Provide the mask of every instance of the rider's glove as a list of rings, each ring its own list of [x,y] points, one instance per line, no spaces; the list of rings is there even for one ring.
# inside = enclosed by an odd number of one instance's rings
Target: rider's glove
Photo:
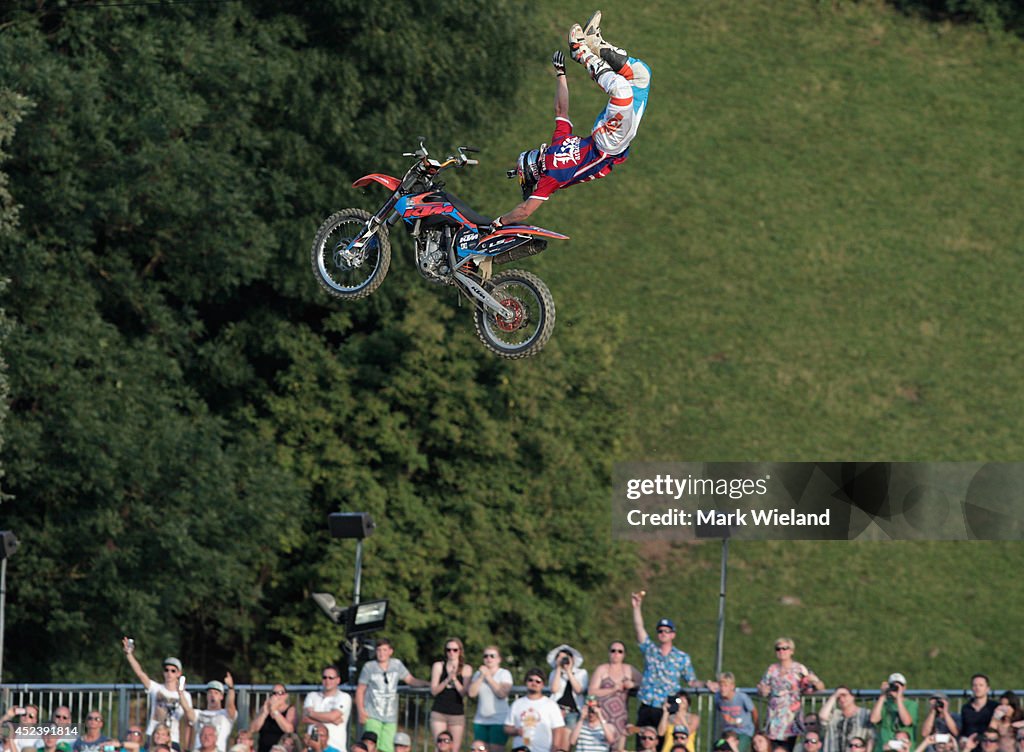
[[[566,72],[565,58],[562,50],[558,50],[553,53],[551,61],[556,73],[556,76],[564,76]]]
[[[485,225],[479,229],[480,237],[481,238],[485,237],[497,231],[503,226],[499,218],[494,219],[490,225]]]

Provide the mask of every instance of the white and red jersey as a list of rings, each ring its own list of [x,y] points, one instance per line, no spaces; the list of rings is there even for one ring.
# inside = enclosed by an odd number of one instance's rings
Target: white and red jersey
[[[630,144],[636,134],[646,107],[650,83],[650,69],[644,62],[630,57],[628,62],[618,73],[606,72],[599,77],[598,84],[610,95],[609,103],[596,119],[590,135],[583,138],[572,133],[572,124],[568,119],[557,117],[551,143],[543,156],[544,173],[528,198],[545,200],[556,190],[607,176],[615,165],[627,160]]]

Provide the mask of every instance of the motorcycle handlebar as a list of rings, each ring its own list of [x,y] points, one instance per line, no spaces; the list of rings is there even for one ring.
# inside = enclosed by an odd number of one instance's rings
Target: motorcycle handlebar
[[[443,168],[451,166],[474,165],[478,165],[479,161],[475,159],[471,159],[466,157],[464,152],[478,153],[481,149],[471,146],[460,146],[456,148],[460,156],[450,156],[441,164],[434,163],[434,166]],[[414,152],[403,152],[402,157],[414,157],[422,160],[426,163],[428,159],[428,152],[423,142],[426,138],[420,137],[420,149]]]

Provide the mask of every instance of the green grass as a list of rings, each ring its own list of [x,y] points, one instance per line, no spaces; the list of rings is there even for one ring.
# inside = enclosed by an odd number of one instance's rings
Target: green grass
[[[989,674],[994,688],[1020,688],[1022,675],[1012,657],[1024,651],[1024,636],[1015,626],[1014,578],[1024,564],[1024,547],[1016,543],[964,542],[960,543],[732,542],[729,551],[723,669],[734,671],[741,686],[754,686],[773,659],[773,640],[782,635],[795,639],[796,658],[817,672],[830,688],[840,683],[874,690],[894,670],[907,675],[910,689],[969,687],[971,675],[979,670]],[[677,621],[677,644],[691,654],[700,678],[712,675],[716,644],[721,548],[719,542],[646,548],[646,562],[634,585],[649,591],[643,608],[649,630],[662,615]],[[628,659],[640,665],[642,658],[633,646],[628,594],[623,593],[608,612],[607,638],[626,638]],[[584,654],[601,657],[604,645],[591,645]]]
[[[1019,96],[1023,44],[1017,39],[987,37],[980,28],[929,24],[899,15],[880,1],[702,0],[679,4],[657,1],[647,3],[603,2],[605,36],[650,63],[654,72],[650,106],[629,161],[610,178],[558,194],[534,216],[537,224],[569,233],[573,240],[524,263],[548,280],[560,308],[556,339],[605,332],[618,343],[616,374],[633,394],[620,460],[1020,460],[1024,455],[1021,342],[1024,337],[1024,100]],[[966,687],[974,670],[988,671],[995,686],[1020,686],[1011,657],[1024,651],[1011,584],[1024,563],[1024,547],[1016,543],[733,543],[724,665],[750,686],[773,659],[772,640],[783,633],[797,640],[797,655],[828,682],[875,688],[893,669],[907,673],[911,686]],[[715,648],[719,545],[641,547],[637,586],[649,589],[648,622],[665,613],[682,622],[680,641],[708,677]],[[545,58],[525,61],[531,76],[520,101],[509,104],[505,134],[486,145],[482,168],[458,188],[483,211],[504,212],[519,198],[498,172],[550,135],[552,82]],[[576,2],[541,7],[533,20],[557,48],[572,20],[584,22],[593,7]],[[571,109],[579,132],[585,130],[605,100],[575,64],[570,66]],[[611,634],[631,635],[626,593],[604,618]],[[544,357],[516,367],[544,368]],[[587,654],[600,656],[604,645],[590,645]]]
[[[684,3],[604,3],[606,37],[652,64],[651,103],[630,159],[609,179],[557,194],[536,216],[536,222],[573,236],[527,264],[550,282],[563,322],[584,321],[589,335],[606,323],[618,343],[618,370],[635,394],[635,412],[626,416],[636,443],[624,448],[624,459],[887,459],[915,460],[1017,459],[1023,456],[1020,341],[1024,331],[1019,283],[1024,269],[1024,101],[1017,95],[1023,46],[1018,40],[989,38],[977,27],[938,26],[903,17],[881,3],[713,1]],[[547,139],[550,133],[552,82],[543,59],[523,61],[531,74],[506,135],[486,147],[483,169],[461,187],[485,211],[502,211],[516,202],[515,190],[495,175],[522,150]],[[571,109],[579,130],[585,130],[605,99],[577,65],[570,66]],[[586,21],[590,5],[569,3],[538,9],[536,21],[555,49],[572,20]],[[574,337],[572,327],[560,327],[555,337]]]

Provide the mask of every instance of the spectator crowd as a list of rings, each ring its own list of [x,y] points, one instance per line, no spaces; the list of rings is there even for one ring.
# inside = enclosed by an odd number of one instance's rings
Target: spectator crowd
[[[765,710],[762,718],[752,698],[738,688],[734,674],[722,671],[714,680],[699,681],[689,656],[675,645],[676,627],[669,617],[658,620],[653,637],[647,631],[642,611],[644,592],[631,594],[633,625],[643,664],[642,670],[626,662],[626,643],[616,640],[609,645],[607,660],[588,673],[583,655],[570,644],[559,644],[547,654],[548,669],[530,668],[524,675],[525,695],[510,699],[514,681],[497,646],[486,646],[476,669],[469,661],[462,641],[453,637],[444,641],[443,657],[432,664],[429,679],[417,679],[395,654],[388,639],[376,639],[375,657],[362,667],[353,696],[341,689],[342,674],[336,665],[321,670],[321,689],[308,693],[299,706],[282,683],[275,685],[246,728],[235,729],[238,716],[233,675],[206,683],[204,708],[194,708],[178,657],[164,659],[160,681],[149,676],[136,658],[134,640],[122,640],[125,658],[148,695],[146,722],[127,726],[120,739],[104,735],[104,715],[89,709],[78,728],[67,705],[57,706],[45,721],[36,705],[8,707],[2,716],[4,752],[411,752],[412,738],[399,727],[399,684],[429,689],[432,701],[429,723],[435,752],[502,752],[511,745],[512,752],[623,752],[628,746],[641,752],[694,752],[701,718],[691,710],[690,691],[705,688],[712,696],[714,725],[708,732],[714,752],[1024,752],[1024,713],[1013,691],[994,699],[987,675],[971,677],[971,700],[954,713],[946,696],[934,693],[923,705],[907,696],[907,678],[899,671],[889,674],[871,708],[861,707],[849,687],[840,685],[831,690],[810,668],[794,659],[795,641],[782,636],[774,642],[775,657],[756,686]],[[817,713],[804,711],[804,698],[814,692],[828,695]],[[348,741],[352,716],[363,730],[358,740]],[[475,700],[475,714],[468,729],[466,699]],[[636,694],[638,706],[632,722],[629,716],[629,695]]]

